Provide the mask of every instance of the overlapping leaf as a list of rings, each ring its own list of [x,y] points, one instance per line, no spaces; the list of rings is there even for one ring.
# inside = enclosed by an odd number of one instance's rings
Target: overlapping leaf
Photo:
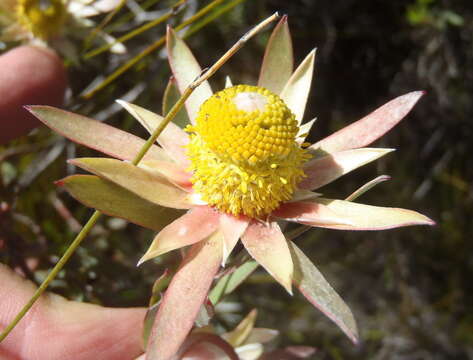
[[[69,162],[90,172],[114,183],[134,193],[142,198],[158,205],[179,209],[185,209],[193,206],[188,197],[188,193],[178,188],[163,177],[159,176],[128,163],[113,159],[103,158],[81,158],[69,160]]]
[[[168,28],[167,39],[167,43],[168,57],[171,68],[181,94],[186,88],[190,84],[203,72],[200,66],[192,53],[185,43],[179,38],[171,28]],[[201,104],[213,94],[209,84],[206,80],[196,89],[186,102],[186,106],[191,122],[194,122]]]
[[[46,125],[53,130],[75,142],[116,158],[124,160],[132,160],[138,153],[144,144],[144,140],[133,135],[103,123],[86,117],[49,106],[38,106],[29,106],[28,110]],[[164,150],[157,146],[153,145],[145,155],[145,159],[149,159],[169,161],[171,160]]]
[[[148,201],[121,187],[111,182],[92,175],[73,175],[59,181],[58,184],[65,187],[68,192],[76,199],[89,207],[94,208],[108,215],[122,218],[134,223],[154,230],[159,231],[170,222],[182,215],[184,212],[174,209],[160,206]]]
[[[266,88],[276,94],[280,94],[291,75],[293,70],[293,55],[292,42],[287,21],[287,16],[283,16],[273,31],[266,47],[258,82],[258,86]]]
[[[294,283],[304,296],[316,307],[342,329],[345,333],[354,343],[358,343],[358,333],[356,324],[352,313],[350,309],[330,285],[315,266],[293,242],[288,241],[294,264]]]
[[[220,266],[222,257],[222,235],[218,231],[207,239],[192,246],[172,280],[164,296],[156,317],[146,355],[146,360],[169,360],[175,355],[191,329],[198,312],[206,297],[215,274]]]

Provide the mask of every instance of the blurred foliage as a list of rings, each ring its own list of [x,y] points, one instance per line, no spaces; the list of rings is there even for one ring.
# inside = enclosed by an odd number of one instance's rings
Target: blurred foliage
[[[282,331],[281,342],[318,346],[317,359],[468,359],[473,357],[473,244],[468,235],[473,233],[472,165],[468,159],[473,151],[473,101],[473,9],[469,0],[336,1],[226,0],[190,26],[188,42],[204,68],[212,63],[253,24],[276,10],[288,14],[298,62],[314,47],[318,47],[315,79],[306,118],[319,117],[310,139],[317,140],[368,113],[391,98],[413,90],[423,89],[428,92],[409,116],[377,145],[398,148],[396,152],[323,189],[324,194],[342,197],[379,174],[390,174],[393,179],[376,187],[361,200],[366,203],[415,209],[439,222],[435,228],[412,227],[382,232],[343,232],[315,229],[296,240],[354,311],[363,341],[355,348],[336,328],[299,295],[291,298],[262,271],[255,274],[229,299],[239,304],[237,314],[219,317],[221,324],[231,328],[254,306],[260,311],[258,325]],[[64,250],[91,213],[53,185],[54,181],[76,171],[65,164],[68,157],[96,155],[92,151],[76,146],[43,128],[0,149],[0,260],[23,272],[38,283]],[[147,305],[154,280],[167,268],[174,269],[180,260],[176,252],[139,267],[134,266],[152,238],[152,233],[117,219],[104,218],[52,285],[51,290],[71,298],[112,306]],[[145,137],[145,132],[112,102],[116,98],[122,98],[161,113],[161,99],[170,74],[163,49],[157,49],[87,101],[81,97],[86,87],[108,75],[165,34],[165,24],[161,24],[125,42],[130,52],[124,56],[104,52],[70,67],[71,92],[67,108]],[[270,34],[266,32],[250,42],[211,81],[214,89],[223,88],[225,74],[230,74],[234,83],[255,83],[262,56],[262,47]],[[105,29],[118,37],[169,11],[173,1],[146,0],[137,2],[147,12],[132,12],[129,7],[122,8]],[[173,26],[192,16],[212,1],[189,1],[166,21]]]

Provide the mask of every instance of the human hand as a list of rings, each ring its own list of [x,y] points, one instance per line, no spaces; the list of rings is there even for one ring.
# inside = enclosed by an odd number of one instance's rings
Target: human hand
[[[146,309],[138,308],[107,308],[96,305],[70,301],[56,294],[45,293],[36,303],[30,311],[0,345],[0,359],[5,360],[88,360],[93,359],[108,360],[130,360],[142,353],[141,343],[142,324]],[[0,264],[0,328],[4,328],[14,317],[33,294],[35,287],[30,281],[24,279],[4,265]]]
[[[62,105],[67,84],[66,72],[62,61],[55,53],[48,49],[31,46],[23,46],[15,48],[0,56],[0,144],[25,134],[33,128],[41,124],[36,118],[23,108],[23,105],[37,104],[58,106]]]
[[[0,345],[0,360],[66,360],[97,359],[130,360],[141,354],[141,338],[142,326],[145,310],[137,308],[119,309],[106,308],[95,305],[69,301],[60,296],[52,294],[45,294],[37,302],[26,316]],[[26,133],[40,123],[21,106],[28,104],[44,104],[61,106],[67,84],[66,73],[60,58],[50,50],[29,46],[22,46],[9,51],[0,57],[0,144]],[[4,265],[0,264],[0,331],[9,324],[35,291],[35,286]]]

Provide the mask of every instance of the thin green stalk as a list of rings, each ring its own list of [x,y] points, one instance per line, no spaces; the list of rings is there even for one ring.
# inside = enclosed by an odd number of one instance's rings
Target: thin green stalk
[[[84,41],[84,46],[86,49],[90,47],[90,45],[97,35],[112,19],[118,12],[122,9],[126,2],[126,0],[121,0],[121,1],[116,8],[106,16],[101,23],[96,26],[89,34]]]
[[[135,13],[130,11],[120,17],[106,28],[105,31],[107,32],[111,32],[115,30],[117,28],[125,23],[127,23],[135,17],[136,15]],[[148,0],[141,4],[140,5],[141,9],[145,11],[146,10],[150,8],[151,6],[155,5],[161,1],[163,0]]]
[[[0,335],[0,342],[4,340],[17,324],[26,314],[46,289],[52,280],[53,280],[69,259],[95,224],[101,215],[101,213],[96,210],[68,248],[61,258],[35,292],[28,302],[10,323],[2,332]]]
[[[180,6],[188,0],[179,0],[170,8],[172,9],[162,16],[141,26],[134,30],[116,39],[114,42],[106,44],[83,55],[83,57],[85,60],[93,57],[109,49],[113,46],[118,43],[123,43],[136,36],[141,34],[146,31],[166,21],[171,17],[176,15]]]
[[[204,19],[200,22],[196,24],[195,24],[188,30],[186,32],[182,38],[186,38],[192,35],[210,23],[214,20],[218,18],[225,13],[229,11],[238,5],[247,0],[233,0],[233,1],[218,9]]]
[[[94,88],[87,93],[83,95],[83,98],[89,99],[93,96],[99,91],[104,88],[125,72],[136,64],[145,57],[161,47],[166,41],[166,36],[162,36],[160,39],[146,48],[139,54],[119,68],[110,75]],[[214,8],[225,0],[214,0],[214,1],[199,11],[191,17],[183,22],[175,28],[176,32],[196,21],[202,17]]]
[[[185,102],[193,92],[200,84],[208,79],[237,51],[253,36],[269,23],[280,17],[276,12],[270,17],[266,19],[248,32],[211,67],[207,70],[186,88],[181,97],[170,110],[161,123],[146,142],[132,161],[132,165],[138,165],[149,149],[164,129],[167,124],[172,120],[183,106]],[[20,311],[9,325],[4,329],[0,335],[0,342],[7,337],[17,324],[26,314],[36,301],[46,289],[50,283],[64,266],[85,237],[86,237],[101,215],[101,212],[96,210],[61,258],[28,302]]]
[[[100,211],[96,210],[87,222],[63,255],[42,283],[35,292],[28,302],[20,311],[9,325],[4,329],[0,335],[0,342],[9,334],[47,288],[50,283],[64,266],[80,244],[90,231],[102,214]],[[189,86],[178,101],[171,109],[160,125],[156,129],[140,150],[131,163],[136,166],[142,159],[164,129],[167,124],[171,121],[182,107],[187,99],[198,85],[194,87]]]

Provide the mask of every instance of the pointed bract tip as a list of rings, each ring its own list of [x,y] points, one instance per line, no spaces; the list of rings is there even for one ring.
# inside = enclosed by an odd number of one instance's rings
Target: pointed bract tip
[[[288,284],[287,286],[284,286],[285,290],[289,293],[290,296],[293,296],[294,295],[292,289],[292,284]]]
[[[147,259],[143,256],[138,262],[136,266],[137,267],[138,267],[146,261],[149,259]]]
[[[429,218],[427,218],[426,223],[426,225],[430,226],[434,226],[438,224],[433,220]]]

